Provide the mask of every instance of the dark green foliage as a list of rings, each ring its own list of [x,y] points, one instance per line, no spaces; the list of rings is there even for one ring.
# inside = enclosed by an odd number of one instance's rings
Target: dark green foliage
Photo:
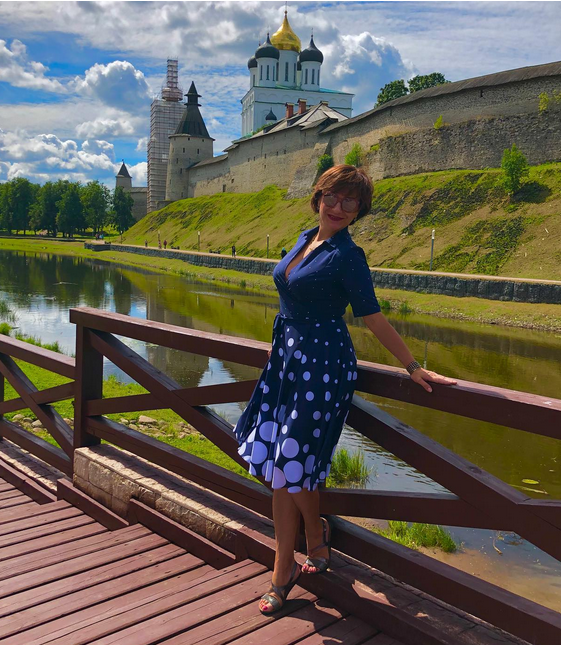
[[[444,125],[443,117],[441,114],[436,120],[434,124],[434,129],[436,130],[440,130]]]
[[[130,228],[135,222],[135,221],[132,215],[133,199],[131,195],[123,190],[120,186],[115,188],[113,199],[113,209],[111,213],[112,222],[119,233],[121,234]]]
[[[84,208],[86,223],[93,231],[94,235],[102,231],[107,219],[107,214],[110,198],[110,193],[108,188],[97,181],[91,181],[82,189],[81,200]]]
[[[438,72],[434,72],[427,75],[418,75],[410,79],[408,83],[409,87],[409,92],[412,93],[425,89],[449,83],[449,81],[445,79],[444,75]]]
[[[360,144],[357,141],[352,147],[348,154],[346,155],[344,160],[345,164],[360,167],[362,164],[364,156],[364,151]]]
[[[377,98],[376,107],[395,99],[408,94],[408,90],[403,79],[399,79],[386,84],[381,88]]]
[[[29,228],[30,212],[36,196],[39,186],[31,183],[26,178],[18,177],[2,185],[2,191],[0,195],[0,226],[4,229],[12,232],[12,230],[26,232]]]
[[[50,235],[56,236],[57,232],[57,227],[58,203],[70,184],[68,180],[60,180],[56,182],[47,182],[39,189],[35,203],[33,206],[30,222],[30,226],[34,231],[43,230],[47,230]]]
[[[324,154],[319,158],[317,166],[320,175],[330,168],[334,165],[334,161],[332,156],[328,154]]]
[[[506,191],[509,195],[513,195],[521,188],[524,178],[528,176],[529,172],[528,162],[522,152],[517,147],[514,143],[511,149],[505,149],[503,155],[501,163],[501,168],[503,172],[503,185]]]
[[[84,214],[82,203],[80,198],[81,188],[79,182],[69,183],[59,202],[57,202],[58,212],[56,221],[58,229],[65,235],[72,236],[76,230],[84,230],[85,226]]]

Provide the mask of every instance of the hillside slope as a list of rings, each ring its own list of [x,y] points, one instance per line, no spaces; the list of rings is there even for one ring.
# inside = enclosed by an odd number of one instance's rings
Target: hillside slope
[[[500,185],[500,171],[493,169],[478,171],[449,171],[388,179],[375,183],[372,214],[359,222],[352,231],[354,239],[364,248],[371,266],[417,269],[429,269],[431,229],[436,229],[434,270],[547,279],[561,279],[561,163],[531,167],[528,182],[514,200],[509,200]],[[308,199],[284,200],[285,191],[271,185],[257,194],[221,194],[178,201],[159,211],[150,214],[126,233],[124,242],[157,245],[157,232],[172,245],[185,249],[197,249],[197,231],[201,231],[201,251],[218,250],[229,254],[231,245],[235,243],[238,255],[265,257],[268,233],[270,242],[270,257],[278,258],[282,247],[290,248],[300,231],[315,225],[317,216],[311,212]]]

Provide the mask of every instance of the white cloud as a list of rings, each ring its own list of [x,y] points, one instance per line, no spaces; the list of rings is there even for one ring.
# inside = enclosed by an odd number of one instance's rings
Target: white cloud
[[[146,152],[148,141],[149,141],[149,137],[141,137],[138,141],[135,150],[139,152]]]
[[[76,126],[76,135],[81,138],[114,137],[129,137],[135,135],[135,127],[129,119],[124,117],[120,119],[100,118],[90,121],[83,122]]]
[[[114,61],[106,65],[96,64],[87,70],[83,78],[77,76],[74,82],[74,88],[78,92],[98,100],[108,106],[132,112],[146,109],[150,102],[151,98],[150,90],[143,73],[127,61]]]
[[[25,46],[19,39],[14,39],[9,48],[6,41],[0,39],[0,80],[9,83],[15,87],[26,88],[51,92],[62,93],[66,91],[63,85],[57,80],[46,77],[45,74],[49,69],[39,62],[28,60]]]
[[[128,168],[132,178],[132,185],[135,187],[147,186],[147,162],[143,161],[129,167]]]

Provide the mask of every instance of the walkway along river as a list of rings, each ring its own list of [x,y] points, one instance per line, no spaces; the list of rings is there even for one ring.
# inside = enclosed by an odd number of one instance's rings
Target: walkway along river
[[[114,264],[52,255],[4,251],[0,253],[0,295],[16,313],[19,329],[46,342],[58,341],[66,353],[74,352],[74,327],[68,321],[69,307],[88,306],[213,332],[268,341],[279,302],[274,295],[256,295],[235,289],[191,282],[183,278],[120,267]],[[441,373],[464,379],[555,397],[561,392],[561,335],[549,333],[463,323],[413,315],[401,316],[388,315],[419,361]],[[513,486],[525,487],[525,493],[543,499],[561,499],[561,444],[555,440],[392,401],[373,399],[389,412]],[[455,540],[464,544],[461,553],[437,557],[543,604],[561,610],[559,586],[560,564],[515,535],[482,530],[449,528]],[[134,349],[186,387],[257,377],[258,370],[201,356],[188,355],[164,348],[135,344]],[[373,473],[367,486],[410,491],[440,491],[440,486],[356,433],[346,428],[340,446],[363,449]],[[359,359],[382,363],[397,364],[361,322],[348,314],[347,320]],[[217,405],[218,411],[234,423],[244,404]],[[118,371],[112,364],[105,365],[105,376]],[[536,480],[538,484],[524,484],[523,479]]]

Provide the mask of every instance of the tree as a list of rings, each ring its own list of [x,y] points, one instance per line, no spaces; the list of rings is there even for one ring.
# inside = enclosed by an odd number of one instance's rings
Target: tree
[[[345,157],[345,164],[352,165],[358,167],[362,165],[364,154],[364,150],[358,142],[353,145],[353,146],[349,152]]]
[[[134,202],[132,196],[127,192],[125,192],[121,186],[115,188],[113,199],[113,210],[111,214],[112,222],[119,233],[120,234],[129,229],[135,222],[135,221],[132,215],[132,209]]]
[[[529,172],[528,162],[522,152],[513,144],[511,149],[505,149],[503,155],[501,165],[503,173],[502,182],[508,194],[512,195],[518,191],[521,187],[523,182],[523,178],[528,176]]]
[[[80,185],[77,181],[76,183],[69,183],[61,198],[57,203],[58,211],[56,221],[58,229],[62,231],[63,235],[72,236],[75,231],[83,227],[83,208],[80,196]]]
[[[320,156],[317,165],[317,167],[320,175],[330,168],[334,165],[334,161],[332,156],[328,154],[324,154]]]
[[[7,182],[0,184],[0,228],[11,232],[11,204],[10,206],[11,198],[11,182]]]
[[[377,98],[377,106],[381,105],[387,102],[408,94],[408,90],[403,79],[399,79],[386,84],[381,88]]]
[[[425,89],[449,83],[449,81],[445,79],[444,75],[438,72],[434,72],[427,75],[418,75],[410,79],[408,83],[409,87],[409,92],[412,93]]]
[[[81,199],[84,209],[86,225],[92,228],[94,235],[102,231],[107,219],[107,211],[110,199],[110,193],[108,188],[100,183],[96,180],[88,183],[82,190]]]
[[[29,219],[30,209],[34,201],[39,186],[33,184],[28,180],[22,177],[14,178],[10,183],[11,185],[9,207],[11,214],[11,227],[17,231],[23,230],[24,234],[29,227]]]

